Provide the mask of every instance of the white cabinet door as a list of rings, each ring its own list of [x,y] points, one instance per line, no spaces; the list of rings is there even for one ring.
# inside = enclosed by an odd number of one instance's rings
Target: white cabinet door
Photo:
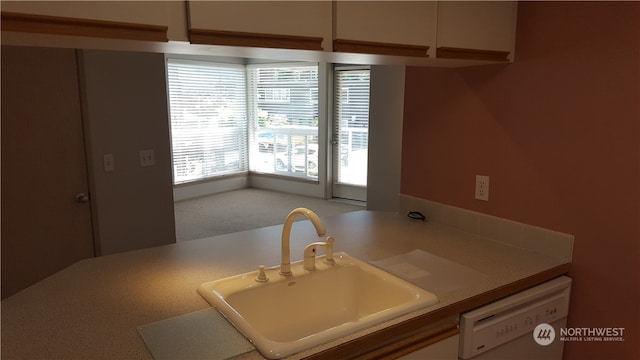
[[[438,3],[438,21],[437,44],[439,57],[449,57],[440,55],[440,48],[455,49],[485,50],[489,53],[496,52],[508,53],[508,59],[513,61],[513,52],[515,44],[515,38],[517,11],[517,2],[511,1],[443,1]]]
[[[3,1],[2,6],[2,11],[62,17],[131,23],[155,25],[168,25],[169,11],[168,2],[162,1]]]
[[[459,339],[459,335],[455,335],[411,353],[398,358],[398,359],[402,360],[458,360]]]
[[[337,1],[336,5],[335,18],[335,38],[340,41],[370,42],[384,44],[429,47],[432,52],[435,45],[436,30],[437,2],[433,1]],[[429,55],[435,56],[435,52]]]
[[[9,31],[16,31],[63,35],[70,35],[141,40],[166,41],[168,25],[186,27],[185,15],[178,12],[185,5],[175,1],[2,1],[3,21],[3,31],[8,20],[10,27]],[[13,13],[9,18],[7,13]]]
[[[278,36],[286,38],[304,37],[317,38],[326,42],[318,49],[330,50],[330,44],[332,29],[332,1],[189,1],[189,18],[193,41],[193,33],[214,35],[221,36],[221,32],[237,34],[235,44],[233,39],[228,43],[218,43],[222,45],[235,45],[260,46],[261,44],[254,45],[249,42],[244,43],[240,41],[243,37],[248,42],[251,35],[264,34],[272,37],[255,37],[264,42],[270,39],[275,42]],[[266,43],[264,47],[276,47]],[[219,33],[206,32],[206,30],[214,31]]]

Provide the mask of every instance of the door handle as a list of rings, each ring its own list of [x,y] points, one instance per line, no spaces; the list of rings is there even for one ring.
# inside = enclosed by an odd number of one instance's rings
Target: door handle
[[[75,197],[75,201],[78,203],[85,203],[89,202],[89,197],[87,194],[81,193],[77,193]]]

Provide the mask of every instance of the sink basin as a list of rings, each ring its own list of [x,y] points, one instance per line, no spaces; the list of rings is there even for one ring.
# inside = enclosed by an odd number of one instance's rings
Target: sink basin
[[[265,269],[269,279],[266,283],[256,281],[257,271],[202,284],[198,289],[199,294],[215,307],[239,330],[253,343],[263,356],[272,359],[284,357],[411,312],[437,303],[439,299],[435,295],[409,283],[374,266],[356,259],[344,253],[335,253],[335,264],[323,263],[323,257],[316,257],[316,270],[304,270],[302,260],[291,264],[292,276],[287,277],[279,274],[279,266]]]

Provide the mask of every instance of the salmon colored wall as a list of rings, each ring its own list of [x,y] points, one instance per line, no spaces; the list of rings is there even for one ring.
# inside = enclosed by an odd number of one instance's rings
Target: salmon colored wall
[[[625,327],[624,343],[584,342],[566,344],[565,359],[640,359],[639,267],[640,213],[640,2],[605,3],[595,2],[519,2],[515,63],[458,69],[408,68],[406,72],[401,189],[402,193],[576,235],[570,276],[574,279],[569,327]],[[474,200],[475,174],[490,175],[490,202]]]

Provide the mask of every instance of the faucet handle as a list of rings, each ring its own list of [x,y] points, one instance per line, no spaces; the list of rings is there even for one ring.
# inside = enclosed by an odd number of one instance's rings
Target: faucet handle
[[[332,236],[328,236],[325,243],[325,249],[326,247],[325,253],[325,257],[324,262],[330,264],[335,264],[335,260],[333,258],[333,245],[334,239]]]

